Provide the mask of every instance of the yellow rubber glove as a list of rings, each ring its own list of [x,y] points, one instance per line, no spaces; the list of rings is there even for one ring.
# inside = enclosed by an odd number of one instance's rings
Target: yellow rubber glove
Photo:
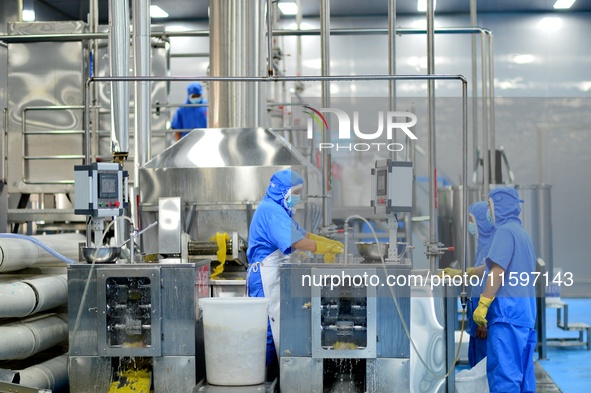
[[[487,322],[486,317],[489,307],[495,298],[487,298],[482,295],[481,294],[478,306],[475,310],[473,314],[473,319],[475,323],[479,326],[486,326]]]
[[[324,255],[324,262],[327,263],[334,263],[335,261],[335,254],[331,253],[329,253]]]
[[[449,277],[460,276],[462,275],[462,271],[463,270],[450,268],[449,267],[444,269],[443,270],[443,271],[439,273],[439,276],[443,277],[444,275]],[[476,269],[472,267],[471,267],[466,270],[466,274],[469,276],[475,275]]]
[[[343,248],[340,246],[333,244],[328,243],[321,241],[315,240],[316,246],[316,251],[314,251],[314,254],[319,254],[323,255],[330,254],[339,254],[343,252]]]
[[[344,245],[342,242],[334,240],[318,235],[311,233],[309,235],[309,239],[311,240],[324,242],[330,244],[334,244],[332,245],[338,246],[344,249]]]
[[[446,268],[444,268],[439,274],[439,276],[443,277],[444,276],[452,277],[459,276],[463,273],[462,272],[460,269],[455,269],[448,267]]]

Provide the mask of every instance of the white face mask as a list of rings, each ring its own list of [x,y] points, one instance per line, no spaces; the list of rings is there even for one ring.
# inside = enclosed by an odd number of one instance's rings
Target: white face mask
[[[195,98],[189,98],[189,102],[192,104],[198,104],[202,103],[203,98],[202,97],[199,97]]]

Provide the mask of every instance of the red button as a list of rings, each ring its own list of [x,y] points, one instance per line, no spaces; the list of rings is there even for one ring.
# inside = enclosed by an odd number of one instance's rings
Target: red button
[[[118,201],[114,202],[114,206],[117,207],[121,206],[120,205],[120,203],[121,202]]]
[[[107,207],[111,207],[111,202],[107,202]]]

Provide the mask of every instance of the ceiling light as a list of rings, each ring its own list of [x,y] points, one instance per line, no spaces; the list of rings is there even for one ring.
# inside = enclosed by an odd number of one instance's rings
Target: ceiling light
[[[562,27],[563,22],[561,18],[557,17],[543,17],[537,25],[537,27],[545,31],[551,31],[556,30]]]
[[[153,18],[166,18],[170,15],[168,13],[163,10],[163,9],[156,5],[150,5],[150,17]]]
[[[278,6],[280,10],[283,15],[297,15],[298,11],[298,7],[296,3],[292,2],[280,2],[279,1]]]
[[[553,7],[555,9],[568,9],[573,5],[576,0],[556,0],[556,2]]]
[[[22,12],[22,20],[27,22],[34,21],[35,21],[35,11],[33,10],[24,9]]]
[[[534,63],[536,59],[534,55],[528,54],[518,54],[520,55],[515,55],[513,58],[513,62],[517,64],[527,64]]]
[[[427,0],[418,0],[417,5],[417,10],[420,12],[426,12],[427,10]],[[434,11],[436,8],[436,0],[433,0],[433,5]]]

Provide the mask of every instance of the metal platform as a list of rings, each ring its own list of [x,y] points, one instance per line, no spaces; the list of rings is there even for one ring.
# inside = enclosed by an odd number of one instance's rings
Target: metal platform
[[[591,350],[591,342],[590,338],[591,330],[591,326],[585,323],[579,322],[569,322],[568,305],[566,302],[560,301],[556,301],[551,303],[546,303],[547,308],[556,308],[557,312],[557,327],[566,331],[579,331],[579,338],[547,338],[546,341],[549,346],[569,347],[578,346],[586,346],[587,350]],[[564,317],[562,314],[562,310],[564,310]]]

